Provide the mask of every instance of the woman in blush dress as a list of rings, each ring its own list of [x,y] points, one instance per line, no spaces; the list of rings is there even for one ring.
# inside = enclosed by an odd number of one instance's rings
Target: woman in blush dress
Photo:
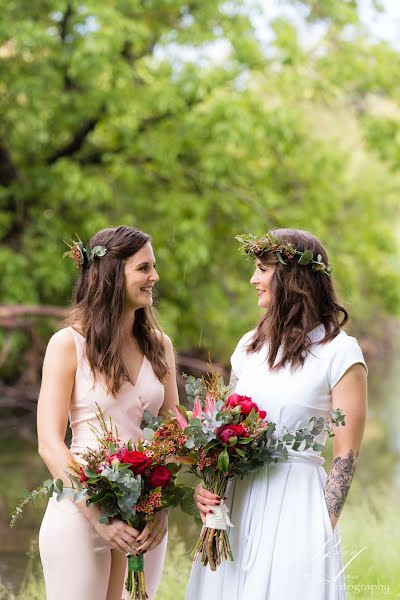
[[[65,472],[85,447],[97,447],[96,438],[89,425],[99,426],[96,419],[96,404],[100,406],[107,420],[111,417],[122,441],[137,441],[141,435],[140,427],[145,409],[154,415],[168,411],[178,402],[173,348],[170,340],[159,328],[153,314],[153,288],[159,278],[155,268],[154,254],[148,235],[132,227],[120,226],[99,231],[85,248],[80,240],[72,246],[70,254],[79,269],[68,326],[60,330],[50,339],[44,360],[42,384],[38,404],[38,427],[39,453],[53,476],[70,485]],[[100,509],[67,500],[60,502],[50,498],[40,531],[39,542],[46,587],[47,600],[122,600],[127,554],[144,553],[146,585],[149,599],[153,599],[161,576],[166,549],[167,515],[165,510],[156,514],[158,522],[140,532],[117,519],[112,519],[108,525],[99,523]],[[70,449],[64,442],[68,420],[72,431],[72,439]]]
[[[250,396],[260,408],[267,411],[267,419],[277,424],[277,435],[285,425],[289,430],[306,426],[312,416],[328,418],[332,409],[340,408],[345,415],[346,427],[334,428],[333,459],[327,476],[322,466],[324,460],[319,453],[310,449],[301,453],[289,451],[288,461],[268,464],[256,473],[234,481],[227,492],[231,520],[235,526],[228,531],[235,561],[226,561],[214,572],[197,562],[193,565],[185,600],[343,600],[346,596],[340,537],[337,522],[349,490],[359,453],[365,425],[367,401],[367,369],[358,341],[340,328],[349,319],[346,310],[337,302],[327,255],[320,241],[304,230],[277,229],[259,238],[252,236],[238,236],[244,252],[255,258],[255,271],[250,282],[257,290],[258,305],[266,310],[256,328],[242,336],[231,358],[232,370],[231,385],[238,394]],[[221,499],[198,485],[195,491],[195,499],[203,520]],[[317,440],[325,443],[326,433]]]

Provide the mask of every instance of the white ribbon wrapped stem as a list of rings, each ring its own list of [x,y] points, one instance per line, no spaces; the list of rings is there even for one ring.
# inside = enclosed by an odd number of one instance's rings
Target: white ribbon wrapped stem
[[[229,514],[229,510],[228,506],[224,502],[224,500],[221,500],[220,504],[212,507],[213,513],[207,513],[205,527],[220,530],[225,530],[229,527],[234,527],[233,523],[230,521]]]

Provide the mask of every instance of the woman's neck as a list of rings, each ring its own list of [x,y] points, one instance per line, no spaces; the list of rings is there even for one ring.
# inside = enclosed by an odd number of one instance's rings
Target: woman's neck
[[[121,330],[123,338],[128,340],[132,338],[132,332],[135,319],[135,310],[131,309],[125,309],[122,315],[121,322]]]

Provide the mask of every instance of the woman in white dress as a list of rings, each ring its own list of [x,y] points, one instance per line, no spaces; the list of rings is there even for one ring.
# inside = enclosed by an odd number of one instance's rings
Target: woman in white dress
[[[327,476],[322,466],[324,459],[312,449],[302,453],[291,452],[287,461],[266,465],[255,474],[237,480],[228,487],[227,495],[233,527],[228,530],[235,561],[226,561],[214,572],[197,562],[193,565],[185,600],[342,600],[346,597],[344,568],[337,522],[351,484],[363,436],[367,409],[367,369],[358,341],[340,329],[349,320],[346,310],[339,305],[334,289],[327,255],[320,241],[304,230],[277,229],[259,238],[244,236],[240,238],[242,249],[255,259],[255,271],[250,282],[256,288],[259,306],[267,310],[256,328],[243,336],[231,357],[231,386],[239,394],[250,396],[277,426],[277,434],[285,425],[289,430],[307,425],[311,416],[328,417],[332,409],[340,408],[346,417],[346,426],[335,428],[332,461]],[[198,485],[195,491],[195,499],[203,521],[220,499]],[[324,433],[319,441],[326,441]]]

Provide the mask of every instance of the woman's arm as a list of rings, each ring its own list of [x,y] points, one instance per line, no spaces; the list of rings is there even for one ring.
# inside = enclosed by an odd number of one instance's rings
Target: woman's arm
[[[71,483],[65,473],[69,466],[73,464],[74,458],[64,443],[68,419],[69,408],[77,365],[77,359],[75,345],[72,335],[66,330],[60,330],[49,340],[43,365],[42,380],[37,411],[37,425],[39,449],[39,453],[54,478],[61,478],[67,486]]]
[[[68,330],[64,329],[54,334],[50,340],[47,348],[43,366],[42,381],[38,403],[37,422],[39,453],[54,478],[62,479],[66,486],[71,486],[71,482],[65,473],[76,460],[64,442],[71,398],[77,366],[77,358],[75,344],[72,335]],[[97,506],[87,507],[85,500],[75,504],[102,536],[113,548],[132,553],[133,543],[139,532],[117,519],[108,525],[102,525],[98,520],[100,516],[100,510]]]
[[[367,377],[366,370],[360,362],[350,367],[332,390],[332,403],[333,409],[340,408],[345,415],[345,421],[346,425],[335,428],[335,436],[333,440],[333,460],[329,472],[325,488],[325,499],[333,528],[335,527],[345,502],[352,480],[359,454],[364,431],[367,413]]]
[[[232,392],[236,391],[235,390],[238,379],[238,377],[232,368],[229,383],[230,384],[228,384],[231,391]]]

